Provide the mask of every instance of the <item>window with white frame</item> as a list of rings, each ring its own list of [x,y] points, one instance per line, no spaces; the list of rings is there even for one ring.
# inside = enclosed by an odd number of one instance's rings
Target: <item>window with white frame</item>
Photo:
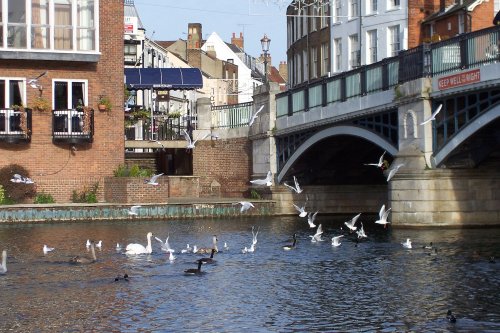
[[[342,67],[342,42],[341,38],[336,38],[334,41],[334,47],[335,57],[334,68],[335,72],[340,72]]]
[[[317,78],[318,76],[318,64],[319,62],[317,49],[318,48],[314,47],[312,48],[311,49],[311,55],[312,65],[310,69],[310,77],[313,78]]]
[[[329,8],[330,2],[328,1],[324,2],[323,2],[320,7],[321,23],[321,28],[328,26],[329,18]]]
[[[350,69],[355,68],[356,68],[360,65],[359,52],[358,34],[354,34],[349,36],[349,65]]]
[[[341,0],[334,0],[333,13],[332,18],[333,16],[333,22],[338,23],[340,23],[341,22],[342,8]]]
[[[357,18],[358,16],[358,0],[350,0],[349,3],[350,3],[349,8],[349,17],[350,19]]]
[[[329,58],[330,60],[329,52],[328,43],[322,43],[321,46],[321,56],[322,60],[321,65],[321,76],[323,76],[327,74],[329,70]]]
[[[0,133],[16,134],[22,132],[21,125],[21,114],[17,111],[12,109],[12,105],[25,105],[25,81],[22,79],[0,78]]]
[[[388,9],[395,9],[400,7],[400,0],[388,0]]]
[[[0,12],[3,16],[0,20],[0,49],[16,49],[84,52],[97,51],[97,17],[98,13],[97,0],[0,0]]]
[[[319,7],[318,9],[316,5],[314,5],[310,7],[309,6],[310,24],[310,31],[313,32],[317,30],[317,18]]]
[[[368,13],[373,14],[377,13],[378,7],[378,0],[370,0],[368,3]]]
[[[465,26],[464,13],[462,12],[458,14],[458,33],[460,34],[465,32]]]
[[[388,42],[389,40],[389,56],[396,56],[400,50],[400,25],[395,25],[397,26],[393,26],[389,27]]]
[[[53,133],[67,133],[71,134],[82,133],[83,125],[83,111],[76,109],[80,106],[86,105],[87,97],[87,81],[83,80],[54,80],[53,85],[54,124]]]
[[[369,64],[377,62],[377,30],[369,30],[371,31],[367,31],[367,60],[367,64]]]

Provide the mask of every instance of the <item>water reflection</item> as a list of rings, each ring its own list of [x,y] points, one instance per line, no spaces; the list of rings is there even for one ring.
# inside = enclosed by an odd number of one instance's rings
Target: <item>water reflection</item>
[[[0,311],[0,331],[39,332],[187,332],[191,331],[230,332],[303,332],[307,331],[340,332],[430,332],[475,332],[500,330],[499,260],[489,263],[490,256],[500,257],[499,229],[465,229],[393,230],[374,225],[365,217],[364,224],[368,239],[357,244],[353,235],[344,236],[341,247],[331,247],[330,238],[338,233],[344,219],[319,216],[317,222],[323,224],[325,242],[311,243],[309,235],[314,233],[305,220],[293,217],[222,220],[86,223],[68,224],[0,226],[0,249],[8,249],[8,274],[0,277],[2,307]],[[225,241],[231,249],[215,255],[216,264],[201,267],[206,274],[199,276],[186,276],[182,273],[188,268],[195,268],[198,255],[179,253],[186,245],[211,246],[213,234],[218,236],[220,250]],[[115,244],[146,243],[146,234],[150,231],[163,240],[168,236],[170,245],[177,250],[175,262],[170,262],[158,243],[153,242],[154,254],[130,257],[116,251]],[[71,256],[87,254],[86,239],[103,240],[103,249],[96,251],[98,263],[82,266],[69,265]],[[261,227],[255,253],[242,254],[240,249],[252,243],[251,226]],[[281,250],[295,231],[297,235],[297,247],[291,251]],[[459,317],[456,324],[448,323],[445,316],[449,308]],[[440,250],[435,257],[422,247],[431,242]],[[408,236],[413,241],[413,250],[404,249],[401,244]],[[44,255],[42,249],[44,244],[54,247],[54,251]],[[127,273],[130,281],[115,281],[115,277]]]

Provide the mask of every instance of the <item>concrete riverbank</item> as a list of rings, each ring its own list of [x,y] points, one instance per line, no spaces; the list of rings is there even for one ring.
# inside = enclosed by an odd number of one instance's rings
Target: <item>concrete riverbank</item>
[[[0,224],[23,223],[64,222],[80,222],[106,220],[133,220],[137,219],[144,220],[195,218],[258,216],[268,216],[275,215],[275,202],[270,200],[251,200],[255,207],[244,212],[240,212],[241,205],[237,202],[249,200],[241,198],[176,198],[164,203],[142,204],[136,215],[129,215],[129,209],[134,205],[128,204],[118,204],[98,203],[92,204],[78,203],[56,204],[29,204],[5,205],[0,208]]]

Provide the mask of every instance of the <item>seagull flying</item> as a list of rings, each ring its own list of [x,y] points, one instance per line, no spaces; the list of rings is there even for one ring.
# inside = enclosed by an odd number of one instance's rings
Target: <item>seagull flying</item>
[[[386,152],[385,150],[382,155],[380,157],[378,163],[366,163],[363,165],[375,166],[379,168],[382,168],[383,166],[383,159]]]
[[[240,204],[241,206],[240,212],[242,213],[250,209],[255,207],[251,202],[245,201],[240,201],[242,202],[234,203],[232,204],[235,205]]]
[[[319,224],[315,234],[311,236],[312,235],[308,236],[311,237],[311,242],[319,242],[324,240],[321,237],[323,232],[321,223]]]
[[[261,185],[272,186],[272,172],[270,171],[269,170],[265,179],[260,179],[252,180],[249,182],[255,185]]]
[[[138,215],[138,211],[141,206],[139,205],[135,205],[131,207],[128,211],[128,215]]]
[[[361,214],[360,212],[359,214],[354,217],[349,221],[344,222],[344,223],[350,230],[352,232],[357,230],[357,227],[355,225],[356,221],[357,221]]]
[[[307,214],[309,227],[312,228],[316,227],[316,224],[315,226],[314,221],[318,212],[317,210],[315,213],[309,213]]]
[[[254,226],[252,226],[252,246],[255,246],[257,243],[257,238],[260,228],[259,226],[259,229],[258,227],[256,232],[254,232]]]
[[[337,247],[341,245],[340,240],[341,237],[343,237],[343,235],[338,235],[340,236],[336,236],[332,237],[332,246]]]
[[[197,139],[193,141],[189,135],[186,130],[183,129],[183,133],[184,137],[186,140],[188,144],[187,143],[186,149],[194,149],[196,143],[199,139]],[[207,134],[201,138],[201,140],[205,139],[206,137],[210,136],[210,133]]]
[[[387,177],[387,182],[389,182],[393,177],[399,169],[400,168],[405,165],[403,164],[399,164],[397,165],[393,168],[390,169]]]
[[[375,223],[384,225],[385,228],[387,224],[390,223],[387,219],[389,214],[389,210],[390,212],[391,208],[385,210],[385,205],[382,205],[382,206],[379,212],[379,220],[376,220]]]
[[[303,191],[300,186],[295,176],[293,176],[295,186],[291,186],[286,183],[286,182],[282,184],[289,188],[293,191],[294,191],[298,194],[299,194]]]
[[[406,248],[411,249],[412,247],[410,238],[408,238],[407,237],[406,242],[402,243],[403,247]]]
[[[358,239],[365,238],[367,238],[367,236],[364,230],[362,222],[361,223],[361,227],[356,232],[358,236]]]
[[[440,104],[437,108],[432,114],[429,118],[425,119],[424,121],[419,124],[422,125],[423,125],[433,120],[435,120],[436,115],[439,113],[442,107],[442,104]]]
[[[258,110],[258,111],[251,115],[250,119],[248,123],[248,126],[252,126],[253,122],[257,119],[258,114],[261,112],[264,107],[264,105],[262,105]]]
[[[154,238],[161,244],[161,248],[163,251],[172,253],[176,251],[170,247],[168,240],[169,240],[169,236],[168,235],[164,243],[160,238],[159,238],[155,236]]]
[[[161,174],[153,175],[149,180],[145,180],[145,182],[143,183],[156,186],[160,184],[157,181],[159,177],[163,175],[163,173],[159,173]]]
[[[44,72],[36,77],[36,78],[28,80],[27,84],[31,86],[33,88],[38,89],[42,89],[42,85],[38,84],[38,79],[47,74],[47,71]]]
[[[20,174],[14,174],[10,181],[14,183],[35,184],[34,183],[30,178],[21,176]]]

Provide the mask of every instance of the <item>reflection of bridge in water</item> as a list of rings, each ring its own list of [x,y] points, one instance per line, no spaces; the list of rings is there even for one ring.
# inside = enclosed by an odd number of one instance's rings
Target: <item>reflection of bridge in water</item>
[[[405,223],[413,225],[451,223],[483,224],[498,223],[500,216],[500,63],[497,45],[500,27],[492,27],[401,52],[398,56],[301,86],[276,96],[276,120],[277,178],[280,182],[296,176],[307,186],[349,187],[354,201],[362,201],[367,204],[350,204],[353,211],[376,211],[387,200],[392,209],[392,220],[396,223]],[[385,150],[388,163],[405,164],[388,184],[382,171],[363,164],[376,162]],[[435,120],[420,126],[440,104],[442,108]],[[324,198],[324,202],[338,198],[334,195]],[[378,188],[373,196],[368,189]]]

